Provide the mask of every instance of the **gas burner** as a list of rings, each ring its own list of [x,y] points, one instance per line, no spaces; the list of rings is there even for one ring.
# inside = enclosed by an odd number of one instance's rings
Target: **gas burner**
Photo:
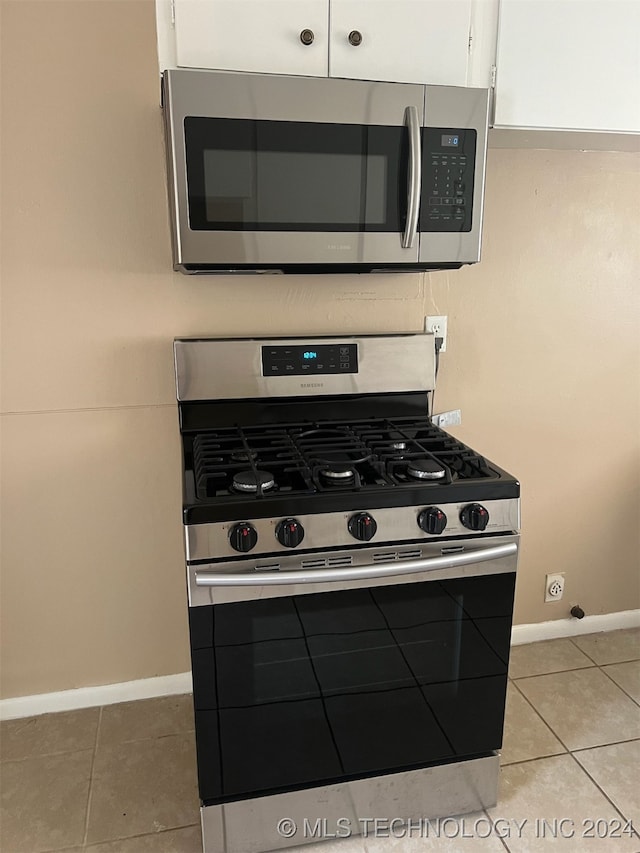
[[[444,468],[435,460],[427,459],[419,459],[408,462],[407,469],[407,473],[410,477],[421,480],[439,480],[445,478],[446,472]]]
[[[347,485],[355,480],[355,472],[353,468],[343,468],[339,469],[335,468],[322,468],[319,473],[322,478],[328,482],[338,485]]]
[[[239,448],[232,451],[231,456],[232,461],[244,462],[248,462],[256,459],[258,454],[254,451],[247,450],[243,448]]]
[[[260,490],[262,492],[272,489],[275,485],[275,481],[272,474],[264,471],[257,470],[255,471],[245,471],[237,473],[233,475],[233,487],[235,491],[246,493],[256,493]]]

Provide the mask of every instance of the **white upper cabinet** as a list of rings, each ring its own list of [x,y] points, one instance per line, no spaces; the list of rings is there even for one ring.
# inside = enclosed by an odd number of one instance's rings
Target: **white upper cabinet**
[[[640,0],[500,0],[497,59],[495,127],[509,127],[631,132],[640,130]]]
[[[238,71],[317,76],[328,76],[328,31],[329,13],[328,0],[174,0],[176,64],[181,67],[205,68]]]
[[[478,73],[478,61],[470,62],[470,30],[472,23],[472,6],[491,5],[496,0],[172,0],[157,0],[160,61],[163,67],[188,67],[224,70],[454,85],[488,85],[490,60],[482,58],[483,67]]]
[[[329,75],[335,77],[466,86],[472,0],[332,0],[329,54]]]

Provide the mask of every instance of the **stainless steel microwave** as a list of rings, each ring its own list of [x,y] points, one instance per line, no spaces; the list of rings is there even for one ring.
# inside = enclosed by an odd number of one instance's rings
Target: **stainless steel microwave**
[[[368,272],[458,268],[480,260],[489,101],[489,90],[466,88],[317,78],[273,76],[178,69],[165,71],[162,80],[174,268],[186,273],[269,272]]]

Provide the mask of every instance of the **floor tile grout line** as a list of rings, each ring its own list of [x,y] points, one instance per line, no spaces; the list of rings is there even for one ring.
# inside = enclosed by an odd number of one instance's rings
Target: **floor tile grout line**
[[[595,663],[599,667],[614,666],[623,664],[639,662],[640,658],[638,657],[633,657],[631,658],[627,658],[620,660],[613,660],[607,661],[600,663]]]
[[[518,686],[517,681],[512,682],[518,691],[530,705],[535,712],[565,748],[566,752],[581,751],[585,749],[593,749],[606,746],[615,745],[612,743],[596,744],[592,746],[583,747],[573,750],[569,748],[542,715],[535,707],[524,693]],[[627,694],[613,679],[607,676],[608,680],[635,704],[637,704],[634,699]],[[618,743],[631,742],[639,738],[627,738],[614,743]],[[594,667],[585,667],[578,670],[570,670],[566,672],[582,671]],[[602,670],[602,666],[596,665],[595,669]],[[552,675],[557,673],[548,673]],[[514,764],[519,762],[511,762]]]
[[[640,738],[631,738],[624,740],[618,741],[570,750],[542,755],[532,757],[515,761],[511,761],[501,762],[501,767],[510,767],[519,764],[525,764],[547,758],[557,757],[561,755],[570,754],[575,755],[576,753],[589,752],[594,750],[606,748],[610,746],[616,746],[628,743],[634,743],[640,740]]]
[[[121,841],[129,841],[141,838],[156,837],[173,832],[189,829],[193,827],[198,828],[201,826],[197,823],[191,823],[179,826],[172,827],[154,832],[145,833],[104,841],[98,841],[94,843],[97,845],[110,844]],[[83,845],[70,848],[66,843],[64,847],[48,848],[40,853],[65,853],[70,850],[79,851],[90,848]],[[31,853],[31,851],[11,851],[11,853]]]
[[[617,741],[588,747],[582,747],[571,750],[572,754],[592,751],[598,749],[603,749],[612,746],[619,746],[625,744],[635,743],[640,741],[640,737],[633,737]]]
[[[483,807],[482,811],[485,816],[489,822],[492,828],[492,830],[495,829],[495,821],[491,817],[486,807]],[[511,852],[503,836],[499,836],[499,840],[502,842],[503,846],[508,853],[512,853]],[[497,808],[497,802],[496,805]]]
[[[535,678],[540,678],[546,676],[557,675],[569,672],[577,672],[589,669],[600,668],[598,664],[593,663],[586,666],[557,670],[529,675],[516,677],[510,676],[510,678],[513,682]]]
[[[627,818],[619,807],[615,803],[602,787],[582,764],[578,760],[576,756],[573,753],[569,753],[576,764],[585,774],[594,785],[602,794],[624,821],[627,821],[633,827],[636,837],[638,834],[633,826],[631,818]]]
[[[575,641],[573,637],[568,638],[575,648],[583,654],[597,666],[600,665],[593,659],[594,658],[582,649],[580,647]],[[584,635],[587,636],[589,635]]]
[[[600,667],[622,663],[634,662],[635,661],[640,660],[640,656],[632,658],[629,660],[618,661],[598,662],[587,652],[579,646],[574,637],[567,637],[579,651],[595,663],[596,666]],[[596,633],[609,634],[616,633],[616,631],[609,632],[594,632]],[[578,635],[584,637],[593,635],[593,634]],[[630,628],[624,629],[617,629],[620,630],[633,630],[633,628],[629,629]]]
[[[544,677],[542,676],[532,676],[516,680],[512,682],[521,694],[529,703],[533,709],[563,745],[566,746],[559,736],[541,714],[533,705],[529,699],[519,687],[517,682],[536,677]],[[639,705],[633,697],[632,697],[609,676],[604,673],[603,674],[611,684],[611,686],[618,689],[622,695],[631,700],[634,705]],[[604,665],[597,665],[594,667],[585,667],[574,670],[568,670],[558,673],[549,673],[546,675],[559,675],[565,672],[581,672],[590,669],[596,669],[602,672],[603,666],[608,666],[609,664]],[[581,747],[580,749],[596,748],[602,746],[606,746],[611,744],[606,743],[604,744],[596,744],[590,747]],[[570,748],[566,747],[567,752],[572,752]],[[634,740],[637,738],[629,738],[626,740]],[[625,742],[624,740],[619,742]]]
[[[27,755],[20,758],[14,758],[4,759],[0,761],[0,768],[12,764],[16,764],[22,762],[37,760],[44,758],[60,757],[81,752],[88,752],[93,750],[92,746],[82,748],[77,748],[67,749],[55,752],[41,752],[31,755]]]
[[[101,706],[99,711],[98,722],[94,744],[89,783],[85,815],[85,824],[82,842],[82,847],[86,847],[89,826],[93,789],[95,764],[103,713],[103,706]]]
[[[514,685],[518,691],[518,692],[524,699],[543,723],[556,738],[562,746],[566,752],[570,752],[569,748],[558,734],[554,730],[548,722],[544,718],[542,715],[525,694],[519,689],[518,685],[514,681]]]
[[[624,821],[630,821],[615,804],[603,789],[583,766],[574,754],[574,752],[582,752],[614,745],[609,743],[573,750],[568,749],[563,741],[550,726],[514,681],[514,685],[518,691],[528,703],[534,711],[557,738],[560,743],[565,747],[566,752],[557,755],[568,754],[580,769],[584,771],[586,775],[593,783]],[[556,756],[542,756],[535,758],[504,765],[506,767],[524,763],[528,763]],[[616,742],[619,743],[626,743],[640,740],[638,737]],[[607,676],[613,685],[619,687],[613,679]],[[601,670],[602,666],[596,664],[596,668]],[[634,835],[638,835],[634,826]],[[593,667],[584,667],[580,669],[587,669]]]
[[[633,823],[633,818],[627,818],[623,812],[615,803],[605,790],[579,761],[573,752],[569,751],[555,756],[541,756],[519,762],[515,762],[509,765],[504,765],[509,768],[518,764],[528,764],[544,760],[562,755],[568,755],[582,772],[583,771],[589,780],[594,786],[604,797],[618,814],[622,820],[630,824],[634,837],[640,838],[640,835]],[[600,748],[598,747],[593,747],[582,750],[576,750],[579,752]],[[628,742],[634,742],[632,741],[624,741],[621,743]],[[509,851],[508,845],[504,842]]]
[[[156,741],[183,735],[195,735],[195,729],[188,729],[186,730],[169,732],[154,736],[142,737],[125,740],[118,739],[113,741],[113,745],[117,744],[122,745],[142,743],[149,741]],[[106,741],[103,745],[107,745]]]
[[[190,823],[184,825],[168,827],[162,830],[140,833],[133,835],[104,840],[93,841],[91,845],[84,844],[81,849],[89,849],[93,846],[111,844],[123,841],[132,841],[137,839],[151,837],[156,838],[166,834],[196,827],[200,827],[200,823]],[[56,853],[56,851],[46,851],[46,853]],[[59,849],[68,851],[68,847]]]
[[[628,696],[636,705],[640,706],[640,702],[627,692],[627,690],[623,687],[607,672],[605,670],[607,666],[612,666],[618,664],[606,664],[599,667],[610,680],[614,684]],[[627,663],[626,661],[621,663]],[[634,662],[633,660],[629,662]]]
[[[57,757],[80,752],[93,751],[95,747],[95,745],[80,748],[74,747],[67,749],[49,752],[38,752],[32,755],[26,755],[16,758],[8,758],[0,759],[0,768],[5,765],[44,758]],[[130,744],[151,740],[156,740],[177,735],[186,735],[195,733],[195,728],[179,730],[153,736],[140,737],[127,740],[118,740],[117,743]],[[51,713],[68,713],[65,711]]]
[[[569,750],[561,751],[519,760],[501,762],[501,767],[510,767],[521,764],[526,764],[543,759],[556,757],[568,754]]]

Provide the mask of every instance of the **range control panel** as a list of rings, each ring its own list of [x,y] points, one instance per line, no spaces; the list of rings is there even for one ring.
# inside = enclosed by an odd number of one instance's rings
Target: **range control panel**
[[[358,373],[358,349],[357,344],[340,343],[336,344],[320,344],[316,343],[312,345],[274,346],[262,346],[262,362],[263,376],[286,375],[314,375]]]
[[[470,231],[472,223],[472,209],[477,132],[473,129],[425,128],[423,134],[422,200],[420,218],[420,230],[427,232],[457,232]]]

